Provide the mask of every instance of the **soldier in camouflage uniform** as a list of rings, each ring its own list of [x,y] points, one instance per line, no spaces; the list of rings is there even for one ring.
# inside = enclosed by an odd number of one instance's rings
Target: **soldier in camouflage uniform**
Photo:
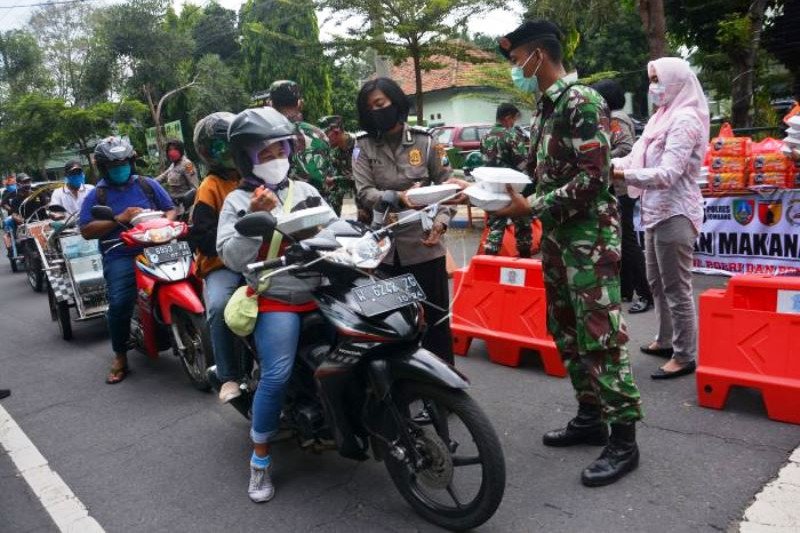
[[[638,466],[639,453],[635,435],[635,422],[641,419],[640,394],[633,380],[626,346],[628,336],[621,312],[620,281],[620,225],[616,200],[610,192],[609,129],[609,111],[602,97],[590,88],[567,82],[561,60],[561,31],[548,21],[530,21],[499,40],[500,50],[515,66],[511,75],[518,88],[543,92],[533,122],[529,172],[536,184],[536,191],[530,202],[512,190],[512,205],[496,214],[510,217],[531,214],[543,223],[542,257],[548,310],[548,328],[566,362],[579,405],[578,415],[564,428],[544,434],[544,444],[551,446],[608,443],[600,457],[582,472],[582,483],[590,487],[613,483]],[[607,423],[611,424],[611,437],[607,438]]]
[[[334,171],[334,177],[335,181],[332,186],[326,188],[326,199],[335,212],[340,216],[344,196],[355,191],[352,166],[352,157],[356,142],[355,135],[349,133],[344,130],[342,116],[332,115],[320,118],[319,126],[328,137],[331,148],[331,160]]]
[[[521,171],[525,169],[528,149],[527,140],[522,132],[514,126],[521,114],[517,107],[509,103],[499,105],[496,112],[496,124],[481,141],[481,153],[487,166],[509,168]],[[501,249],[506,227],[509,221],[507,217],[490,216],[487,221],[490,231],[484,245],[484,253],[488,255],[498,255]],[[515,238],[519,257],[526,258],[531,257],[532,237],[531,223],[532,219],[529,215],[512,219],[515,229]]]
[[[306,182],[317,188],[325,199],[329,199],[327,193],[330,187],[334,185],[334,169],[332,164],[331,149],[327,136],[321,129],[304,121],[302,112],[303,102],[299,85],[295,81],[285,80],[280,80],[272,83],[269,89],[270,99],[270,105],[296,125],[297,133],[294,148],[290,161],[289,178]]]

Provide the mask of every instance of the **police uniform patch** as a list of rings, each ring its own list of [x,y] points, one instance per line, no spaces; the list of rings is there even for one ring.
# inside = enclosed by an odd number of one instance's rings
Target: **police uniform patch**
[[[417,148],[413,148],[415,149],[410,150],[408,156],[409,164],[413,166],[418,166],[422,165],[422,152]]]

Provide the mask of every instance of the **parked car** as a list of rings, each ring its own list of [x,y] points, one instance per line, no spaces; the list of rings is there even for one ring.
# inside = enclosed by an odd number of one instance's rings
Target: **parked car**
[[[471,151],[480,149],[481,139],[489,132],[493,125],[489,124],[463,124],[465,125],[442,126],[431,129],[433,136],[436,141],[448,147],[455,147],[462,151]]]

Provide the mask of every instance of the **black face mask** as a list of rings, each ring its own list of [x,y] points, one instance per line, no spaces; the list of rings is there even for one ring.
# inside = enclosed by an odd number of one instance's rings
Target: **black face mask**
[[[398,111],[396,106],[393,103],[392,105],[379,109],[371,111],[372,121],[379,132],[387,132],[397,125],[398,121]]]

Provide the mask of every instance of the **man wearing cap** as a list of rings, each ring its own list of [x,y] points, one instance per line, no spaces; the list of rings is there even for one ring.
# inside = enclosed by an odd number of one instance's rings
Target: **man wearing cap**
[[[299,86],[296,82],[289,80],[280,80],[272,83],[269,89],[270,101],[271,106],[285,116],[296,125],[297,134],[290,161],[289,178],[311,183],[324,196],[326,187],[331,187],[335,184],[333,167],[331,159],[331,148],[327,137],[321,129],[313,125],[303,121],[302,109],[304,104]]]
[[[344,130],[342,116],[332,115],[320,118],[319,126],[327,136],[331,147],[331,162],[335,176],[335,181],[330,187],[326,186],[323,196],[336,213],[340,216],[344,195],[355,190],[352,167],[352,158],[355,145],[356,137]]]
[[[616,200],[610,192],[609,128],[610,112],[601,96],[586,86],[568,83],[562,61],[562,35],[558,27],[548,21],[529,21],[499,40],[500,51],[512,64],[512,80],[519,89],[541,94],[532,126],[528,168],[537,189],[529,201],[509,188],[512,204],[495,215],[511,217],[530,215],[540,218],[543,226],[542,259],[547,301],[548,327],[566,363],[579,405],[578,414],[564,428],[544,434],[544,445],[561,447],[581,444],[606,445],[600,457],[584,470],[581,479],[585,486],[600,486],[615,482],[638,466],[639,456],[634,425],[642,417],[639,392],[633,380],[626,346],[628,335],[621,311],[620,278],[620,222]],[[611,426],[610,440],[607,423]]]
[[[85,175],[82,167],[79,161],[74,160],[67,162],[64,168],[65,174],[65,185],[53,192],[49,205],[59,205],[66,210],[68,216],[80,211],[83,201],[94,186],[85,183]]]

